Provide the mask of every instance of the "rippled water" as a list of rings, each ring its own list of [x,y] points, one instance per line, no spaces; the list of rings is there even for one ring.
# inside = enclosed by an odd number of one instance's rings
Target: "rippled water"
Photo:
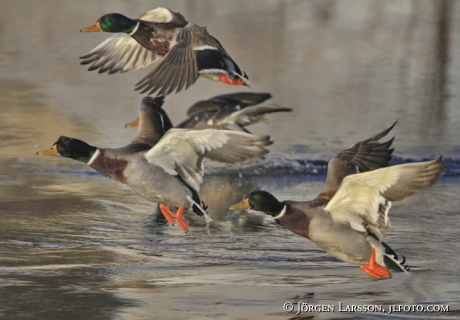
[[[449,313],[300,313],[298,317],[367,319],[372,318],[425,318],[452,319],[460,317],[458,193],[460,113],[458,97],[460,5],[449,1],[264,1],[226,1],[120,1],[77,2],[9,0],[0,2],[0,251],[0,319],[295,319],[296,314],[283,312],[284,302],[324,305],[372,305],[449,304]],[[135,133],[122,127],[135,116],[141,96],[132,88],[149,70],[109,76],[86,71],[77,58],[106,38],[108,34],[80,34],[77,30],[92,23],[105,12],[120,12],[132,16],[161,5],[182,12],[187,19],[208,27],[251,78],[256,90],[273,93],[273,102],[293,108],[293,113],[270,115],[270,123],[250,127],[251,132],[271,135],[275,143],[268,158],[249,167],[230,168],[210,165],[201,193],[215,223],[207,224],[197,216],[187,216],[192,229],[188,235],[166,223],[154,204],[140,198],[128,188],[98,174],[85,165],[68,159],[36,157],[34,152],[49,147],[61,134],[79,138],[97,146],[112,147],[127,144]],[[389,126],[396,119],[400,120],[390,136],[395,135],[396,163],[444,155],[448,164],[445,176],[434,186],[414,197],[393,206],[391,213],[394,230],[388,234],[387,242],[412,265],[412,275],[395,274],[390,280],[374,281],[357,268],[330,257],[308,241],[281,228],[262,214],[227,213],[227,207],[255,188],[269,190],[282,199],[307,200],[315,197],[323,185],[325,161],[338,151]],[[243,90],[200,79],[190,90],[168,97],[165,106],[175,124],[184,118],[185,110],[195,101],[223,93]]]

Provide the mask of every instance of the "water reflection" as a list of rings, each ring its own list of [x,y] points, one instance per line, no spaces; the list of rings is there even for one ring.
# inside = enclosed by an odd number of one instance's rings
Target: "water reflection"
[[[103,289],[106,285],[107,281],[106,277],[95,274],[91,271],[92,277],[91,287],[88,287],[88,273],[82,268],[65,275],[59,274],[43,274],[32,272],[21,274],[3,274],[0,290],[0,313],[4,319],[63,319],[99,319],[112,318],[118,314],[120,309],[137,306],[137,302],[128,298],[120,298],[115,294]]]
[[[229,318],[242,317],[241,306],[250,314],[274,319],[284,315],[281,300],[335,305],[339,301],[351,304],[360,301],[387,305],[391,303],[417,303],[429,301],[458,302],[458,290],[455,285],[447,286],[450,277],[458,276],[456,252],[460,250],[456,241],[458,235],[455,201],[457,197],[457,183],[442,182],[420,196],[392,207],[392,219],[395,230],[389,233],[387,241],[407,258],[414,271],[410,278],[400,274],[387,281],[370,281],[359,269],[331,258],[309,242],[278,227],[261,213],[227,213],[223,208],[236,201],[249,190],[264,188],[274,192],[280,199],[288,198],[302,200],[313,198],[322,187],[322,181],[313,181],[307,177],[281,177],[272,185],[269,178],[207,177],[203,197],[209,203],[214,223],[208,225],[197,217],[190,215],[191,233],[184,237],[179,229],[164,222],[154,205],[100,175],[87,175],[79,168],[65,169],[61,175],[51,170],[42,174],[44,180],[31,190],[46,190],[34,194],[35,201],[3,201],[0,210],[2,217],[0,275],[9,284],[1,289],[5,297],[14,292],[23,297],[42,289],[36,297],[46,300],[42,311],[52,318],[55,312],[45,307],[55,303],[58,309],[72,310],[80,316],[86,316],[86,310],[105,306],[94,315],[109,314],[124,318],[142,318],[154,311],[160,318],[178,317],[187,310],[198,319],[204,313],[216,316],[222,313],[230,314]],[[26,300],[13,300],[12,307],[4,310],[8,316],[15,314]],[[51,187],[57,183],[49,177],[61,176],[62,191]],[[35,309],[23,309],[30,318],[39,315]],[[80,311],[80,304],[90,298],[86,308]],[[72,306],[67,305],[74,295],[79,297]],[[431,219],[434,211],[440,220]],[[167,304],[175,307],[156,309]],[[110,305],[118,306],[109,313]],[[439,260],[440,254],[449,261]],[[35,175],[32,169],[26,176]],[[431,239],[429,245],[422,239]],[[51,294],[47,296],[43,293],[50,290]],[[236,187],[238,191],[227,192]],[[25,287],[21,281],[28,281]],[[193,292],[192,299],[187,292]]]

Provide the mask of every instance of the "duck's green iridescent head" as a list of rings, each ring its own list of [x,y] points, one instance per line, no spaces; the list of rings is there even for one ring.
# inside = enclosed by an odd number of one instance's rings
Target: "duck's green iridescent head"
[[[101,17],[94,25],[84,28],[79,31],[83,32],[95,32],[102,31],[116,33],[131,33],[135,29],[138,22],[118,13],[110,13],[112,14],[107,14]]]
[[[277,216],[283,209],[284,205],[276,199],[273,195],[265,191],[257,190],[250,193],[240,202],[236,204],[229,207],[229,210],[237,210],[252,209],[257,211],[261,211],[269,215],[273,216]]]
[[[45,156],[46,155],[52,155],[66,157],[71,158],[75,160],[87,163],[89,162],[91,158],[97,150],[97,148],[89,145],[83,141],[77,139],[61,136],[55,144],[49,149],[38,152],[37,151],[37,155]]]

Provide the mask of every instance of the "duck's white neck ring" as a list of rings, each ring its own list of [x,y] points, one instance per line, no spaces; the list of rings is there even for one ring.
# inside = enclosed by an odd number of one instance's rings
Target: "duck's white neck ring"
[[[91,165],[95,160],[101,153],[99,149],[97,149],[95,153],[93,155],[88,162],[88,165]]]
[[[138,30],[140,23],[139,21],[138,21],[135,27],[131,33],[128,34],[131,36]]]
[[[286,213],[286,208],[287,206],[285,205],[279,215],[275,216],[274,219],[280,219],[283,215],[284,217],[285,211]]]

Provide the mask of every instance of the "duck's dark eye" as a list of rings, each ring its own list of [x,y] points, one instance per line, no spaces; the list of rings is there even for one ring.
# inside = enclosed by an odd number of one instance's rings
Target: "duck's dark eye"
[[[64,145],[69,145],[70,143],[70,141],[69,140],[65,140],[64,143]]]
[[[113,20],[111,18],[107,18],[107,21],[110,22]]]
[[[255,199],[260,199],[262,197],[259,195],[255,195]]]

